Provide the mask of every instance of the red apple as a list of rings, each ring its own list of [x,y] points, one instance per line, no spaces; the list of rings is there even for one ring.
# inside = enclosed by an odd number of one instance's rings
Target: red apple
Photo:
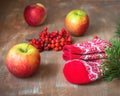
[[[18,77],[26,77],[30,76],[35,73],[38,68],[39,68],[40,64],[40,54],[38,50],[34,47],[33,46],[26,43],[19,43],[21,44],[14,45],[9,51],[6,57],[6,64],[9,71],[14,75]]]
[[[24,11],[24,17],[27,23],[31,26],[36,26],[40,25],[45,21],[47,14],[46,9],[43,4],[39,3],[35,3],[37,4],[33,4],[26,6],[26,7]]]
[[[73,10],[69,12],[65,18],[65,22],[64,23],[66,28],[69,32],[71,34],[75,36],[80,36],[84,34],[88,28],[89,24],[89,20],[88,16],[85,11],[79,10]]]

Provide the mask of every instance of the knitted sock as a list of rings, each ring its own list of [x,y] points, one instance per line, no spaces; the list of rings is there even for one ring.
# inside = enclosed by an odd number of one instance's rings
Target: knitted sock
[[[96,80],[100,78],[101,78],[102,74],[102,71],[99,66],[103,65],[102,64],[102,58],[106,58],[107,57],[105,53],[105,49],[106,47],[110,47],[111,45],[110,43],[106,41],[99,38],[94,38],[94,39],[89,41],[75,44],[71,45],[65,45],[63,48],[63,59],[67,61],[65,65],[64,64],[63,72],[66,79],[70,82],[76,84],[84,84],[95,81]]]
[[[68,52],[67,54],[67,52],[62,54],[64,55],[62,56],[65,61],[75,59],[88,60],[93,60],[106,58],[107,56],[104,52],[100,53],[97,53],[93,54],[95,53],[91,54],[86,54],[80,55],[82,54],[78,55],[80,54],[72,54]]]
[[[98,67],[101,66],[102,62],[102,60],[90,61],[87,62],[82,60],[76,59],[74,59],[72,60],[67,61],[63,69],[63,71],[64,75],[68,82],[69,81],[70,83],[77,84],[84,84],[92,82],[100,78],[101,78],[102,74],[102,70]]]
[[[92,40],[80,43],[70,45],[66,45],[63,47],[63,51],[64,53],[69,52],[72,54],[87,54],[96,53],[100,53],[104,52],[105,49],[108,45],[108,47],[112,45],[108,42],[99,38],[95,38]]]

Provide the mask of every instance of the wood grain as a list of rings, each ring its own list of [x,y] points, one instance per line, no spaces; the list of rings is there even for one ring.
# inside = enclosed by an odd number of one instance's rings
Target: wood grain
[[[90,24],[89,28],[83,36],[79,37],[73,37],[74,41],[74,43],[79,42],[85,41],[91,39],[94,35],[98,35],[99,37],[104,39],[106,40],[110,40],[114,35],[114,33],[116,29],[116,22],[117,22],[120,15],[120,1],[118,0],[1,0],[0,5],[0,96],[89,96],[120,96],[120,80],[114,80],[111,82],[106,82],[102,80],[99,80],[90,84],[84,85],[77,85],[71,84],[65,80],[62,71],[65,62],[62,58],[62,53],[61,51],[57,52],[53,51],[47,51],[40,53],[41,55],[41,65],[39,69],[36,73],[36,74],[31,77],[23,79],[17,78],[10,74],[7,69],[5,64],[5,58],[8,51],[14,44],[17,44],[22,42],[26,42],[26,38],[38,37],[37,36],[38,32],[45,26],[47,26],[49,30],[49,31],[60,30],[63,26],[64,28],[64,19],[67,13],[73,9],[81,9],[87,12],[89,16],[90,20]],[[24,19],[23,14],[25,6],[31,3],[37,3],[35,2],[40,2],[44,4],[46,6],[47,10],[47,18],[44,24],[40,26],[36,27],[31,27],[27,25]]]

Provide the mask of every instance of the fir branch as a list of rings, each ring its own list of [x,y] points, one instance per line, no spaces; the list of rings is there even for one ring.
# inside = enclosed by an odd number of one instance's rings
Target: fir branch
[[[117,24],[117,27],[116,32],[115,30],[116,35],[120,37],[120,17]]]
[[[103,64],[103,68],[102,66],[103,70],[103,79],[108,80],[106,81],[111,81],[115,78],[120,78],[120,40],[118,37],[117,39],[115,38],[113,39],[109,42],[113,45],[109,48],[105,48],[107,49],[105,51],[108,57],[108,59],[107,57],[104,63]]]

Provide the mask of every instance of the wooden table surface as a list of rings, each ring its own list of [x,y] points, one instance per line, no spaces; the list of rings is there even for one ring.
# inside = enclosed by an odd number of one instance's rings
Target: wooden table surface
[[[86,11],[89,16],[90,20],[90,24],[89,28],[83,36],[79,37],[73,37],[74,43],[79,42],[85,41],[91,39],[94,35],[98,35],[101,39],[102,38],[106,40],[110,40],[114,35],[115,29],[116,31],[116,26],[118,19],[120,16],[120,0],[1,0],[0,3],[0,96],[120,96],[120,80],[114,80],[111,82],[106,82],[102,80],[94,81],[96,82],[85,85],[77,85],[71,84],[67,82],[63,75],[62,70],[65,62],[62,58],[62,51],[57,52],[53,51],[45,51],[41,53],[41,65],[39,69],[36,73],[36,74],[31,77],[23,79],[17,78],[10,74],[7,69],[6,66],[5,58],[8,51],[12,46],[19,43],[26,42],[26,38],[30,38],[35,37],[37,36],[38,32],[42,30],[44,26],[47,26],[49,31],[59,30],[64,27],[64,20],[67,13],[73,9],[80,9]],[[47,10],[47,18],[44,24],[40,26],[36,27],[31,27],[27,25],[23,17],[23,13],[25,6],[31,3],[37,3],[35,2],[40,2],[44,4],[46,6]]]

